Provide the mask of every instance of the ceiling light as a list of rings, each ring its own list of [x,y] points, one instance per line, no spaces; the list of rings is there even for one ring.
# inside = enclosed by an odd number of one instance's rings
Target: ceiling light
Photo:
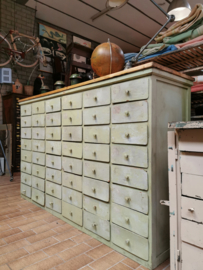
[[[169,6],[168,11],[167,11],[169,15],[174,15],[175,17],[175,21],[179,21],[189,16],[189,15],[191,11],[191,7],[187,0],[173,0]]]

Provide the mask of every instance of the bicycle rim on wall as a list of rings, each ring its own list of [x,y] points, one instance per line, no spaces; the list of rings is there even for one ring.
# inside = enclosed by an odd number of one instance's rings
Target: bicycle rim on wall
[[[8,64],[11,60],[12,56],[9,54],[9,50],[6,49],[11,49],[11,46],[7,40],[6,41],[2,35],[0,35],[0,67],[8,65]]]

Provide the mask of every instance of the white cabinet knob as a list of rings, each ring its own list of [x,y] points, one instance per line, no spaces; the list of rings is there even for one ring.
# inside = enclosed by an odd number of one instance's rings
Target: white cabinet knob
[[[71,165],[69,165],[69,166],[71,170],[73,166]]]
[[[39,174],[39,171],[37,171],[37,174]]]
[[[27,179],[24,179],[25,182],[27,182]]]
[[[94,150],[93,155],[96,156],[96,152]]]
[[[93,208],[94,208],[95,211],[97,208],[96,204]]]
[[[97,101],[97,97],[95,95],[94,100]]]
[[[130,90],[126,90],[126,95],[130,95]]]
[[[194,212],[194,208],[189,208],[188,211],[190,211],[192,214]]]
[[[70,216],[73,216],[73,212],[70,212]]]
[[[129,155],[128,154],[124,154],[125,159],[129,159]]]
[[[126,111],[125,114],[127,116],[131,115],[130,114],[129,111]]]
[[[93,118],[96,119],[96,114],[95,115],[94,113]]]
[[[125,242],[128,246],[130,244],[130,240],[128,239],[126,239]]]
[[[124,137],[129,138],[130,136],[130,134],[128,133],[124,135],[126,136]]]
[[[70,106],[72,106],[72,101],[68,102],[70,103]]]
[[[50,205],[53,206],[53,202],[49,202]]]
[[[38,195],[36,195],[36,199],[38,199]]]
[[[96,174],[96,170],[94,168],[92,171],[93,174]]]
[[[96,228],[97,224],[95,223],[93,223],[92,226],[94,228]]]
[[[131,197],[127,197],[126,196],[125,201],[129,203],[131,199],[129,198]]]
[[[96,190],[93,186],[92,190],[95,194]]]
[[[125,219],[126,223],[129,223],[130,219],[129,221],[129,218],[126,217]]]
[[[97,134],[95,134],[93,135],[95,139],[97,138]]]
[[[52,178],[54,178],[54,175],[52,175]]]
[[[127,182],[128,181],[130,180],[130,176],[127,175],[126,178]]]
[[[72,149],[68,150],[71,152],[69,153],[72,153]]]
[[[36,183],[37,188],[38,187],[38,183]]]

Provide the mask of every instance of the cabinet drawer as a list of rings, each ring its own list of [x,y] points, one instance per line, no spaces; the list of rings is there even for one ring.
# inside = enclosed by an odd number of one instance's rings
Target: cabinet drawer
[[[139,79],[125,82],[123,83],[115,84],[111,86],[112,96],[112,101],[113,103],[124,102],[129,101],[146,99],[148,98],[149,86],[149,79],[147,78],[143,78]]]
[[[120,166],[112,165],[111,170],[111,176],[112,182],[118,184],[131,187],[140,189],[144,190],[148,190],[148,176],[147,172],[141,169],[127,167],[125,166]]]
[[[32,108],[30,104],[28,105],[22,105],[21,108],[21,116],[30,116],[32,112]]]
[[[83,170],[82,161],[82,160],[65,157],[62,157],[62,167],[63,171],[64,171],[80,175],[82,175]]]
[[[199,222],[203,222],[203,210],[202,212],[203,205],[203,201],[201,200],[194,199],[181,196],[181,214],[182,218],[183,218],[194,221]]]
[[[187,196],[199,199],[203,199],[203,176],[199,175],[185,174],[184,172],[182,175],[182,194]]]
[[[82,208],[83,203],[82,202],[82,193],[79,192],[72,189],[71,189],[64,187],[63,186],[63,191],[62,191],[63,193],[62,198],[63,196],[63,201],[64,201],[70,204],[77,206],[78,208]]]
[[[41,191],[34,188],[32,188],[32,200],[43,206],[44,206],[45,202],[45,194]]]
[[[41,114],[45,112],[45,106],[44,101],[40,101],[42,102],[37,102],[32,104],[32,112],[33,116],[35,114]]]
[[[148,214],[148,196],[147,192],[142,192],[139,190],[134,189],[126,187],[120,186],[113,184],[112,187],[112,201],[120,205],[136,210],[145,214]]]
[[[122,145],[112,145],[111,152],[111,159],[112,163],[119,164],[121,164],[131,166],[135,166],[139,167],[148,168],[148,152],[147,147],[134,146]]]
[[[27,139],[31,139],[32,135],[32,133],[31,135],[32,129],[30,128],[21,128],[21,138]]]
[[[61,185],[58,185],[54,183],[47,181],[46,182],[46,193],[55,197],[59,199],[62,199],[62,189]]]
[[[29,163],[21,161],[21,172],[26,172],[24,173],[31,174],[32,172],[31,163]]]
[[[32,187],[36,189],[38,189],[44,192],[45,190],[45,181],[44,180],[34,176],[32,176]]]
[[[97,106],[106,105],[110,104],[110,86],[106,87],[93,90],[87,91],[86,90],[83,94],[84,107],[93,107]]]
[[[197,246],[201,248],[203,248],[203,225],[201,224],[183,219],[181,219],[181,240],[190,244]]]
[[[46,126],[61,126],[61,113],[59,112],[60,113],[56,113],[46,114]]]
[[[106,164],[98,162],[84,161],[84,175],[89,177],[101,180],[108,182],[109,182],[110,178],[110,168],[109,164]]]
[[[96,143],[100,143],[109,144],[110,142],[110,127],[108,126],[98,126],[94,127],[90,126],[92,127],[85,127],[84,130],[84,141],[87,142]]]
[[[106,107],[102,107],[86,109],[83,112],[84,125],[94,125],[105,124],[109,124],[110,122],[110,107],[108,106],[104,106]]]
[[[36,140],[32,140],[32,150],[36,152],[45,152],[45,141]]]
[[[51,168],[61,170],[61,156],[46,155],[46,166]]]
[[[31,151],[21,150],[21,160],[24,161],[28,162],[32,162],[32,157],[31,153],[33,153]]]
[[[83,222],[83,216],[82,209],[79,208],[73,205],[67,203],[63,201],[62,202],[62,215],[66,218],[79,225],[82,226]]]
[[[61,149],[61,142],[51,141],[46,141],[46,153],[56,155],[60,155],[60,157],[62,152]]]
[[[32,162],[39,165],[43,165],[44,167],[45,163],[45,154],[43,153],[36,152],[32,152]]]
[[[82,93],[76,93],[78,94],[74,94],[63,96],[62,99],[62,108],[63,110],[80,109],[82,108]]]
[[[71,111],[63,111],[62,114],[62,125],[65,126],[73,126],[82,125],[82,110],[75,110]]]
[[[33,139],[44,140],[45,138],[45,128],[32,128],[32,137]]]
[[[182,254],[181,258],[182,262],[182,269],[185,270],[198,270],[202,269],[203,261],[203,249],[199,248],[189,244],[182,242],[182,250],[181,254]]]
[[[43,179],[45,178],[45,167],[38,165],[33,164],[32,167],[32,175],[39,177]]]
[[[140,235],[146,238],[148,238],[148,225],[149,227],[148,220],[148,216],[135,211],[119,205],[113,203],[112,205],[111,212],[112,222],[135,233]]]
[[[109,208],[110,207],[109,203],[105,203],[89,197],[85,196],[83,196],[83,207],[86,211],[96,215],[100,217],[105,220],[109,220],[110,219],[110,215]]]
[[[81,159],[82,157],[82,143],[65,142],[62,142],[62,155],[67,156],[69,156]]]
[[[31,175],[23,173],[21,173],[21,182],[27,185],[31,186]]]
[[[83,152],[84,154],[84,158],[87,159],[91,160],[100,161],[109,162],[110,158],[109,150],[109,145],[95,144],[89,144],[85,143]]]
[[[46,180],[48,180],[54,182],[58,184],[61,184],[62,183],[61,172],[61,171],[53,169],[47,168],[46,169]]]
[[[148,239],[145,238],[129,231],[114,224],[111,225],[111,230],[112,242],[116,245],[133,254],[147,261],[149,257],[149,246]]]
[[[51,209],[59,213],[63,212],[61,211],[62,209],[62,201],[58,199],[48,195],[46,195],[46,207]]]
[[[33,115],[32,118],[32,126],[35,127],[44,127],[45,125],[45,115],[43,114],[39,114],[41,115]]]
[[[148,121],[148,106],[147,101],[139,101],[135,102],[127,103],[116,105],[115,104],[112,108],[112,123],[122,123],[135,122],[139,122]]]
[[[82,137],[83,139],[82,132],[82,127],[62,127],[62,140],[65,141],[69,141],[82,142]]]
[[[62,171],[63,186],[65,186],[69,188],[71,188],[75,190],[83,192],[82,191],[82,177],[77,175],[67,173],[63,172]]]
[[[84,212],[84,227],[88,230],[98,235],[107,240],[110,240],[110,225],[109,221],[104,220],[95,215],[91,214],[93,213],[89,213],[85,211]]]
[[[61,110],[61,99],[60,97],[58,98],[51,99],[46,101],[46,111],[47,113],[59,111]]]
[[[92,179],[85,177],[83,179],[83,193],[87,195],[101,200],[104,201],[108,202],[109,200],[109,184],[101,181]]]
[[[56,128],[51,127],[47,127],[46,130],[46,140],[59,140],[60,142],[61,138],[61,127],[54,127]]]
[[[32,149],[32,145],[31,140],[21,139],[21,149],[27,150],[31,151]]]
[[[27,197],[30,198],[31,198],[31,187],[23,184],[21,182],[21,194],[22,194]]]
[[[33,117],[29,116],[26,116],[28,117],[21,117],[21,127],[31,127],[31,118]]]

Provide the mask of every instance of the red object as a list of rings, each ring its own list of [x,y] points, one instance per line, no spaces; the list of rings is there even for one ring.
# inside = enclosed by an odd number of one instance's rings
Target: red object
[[[203,91],[203,83],[199,84],[197,84],[191,87],[191,92],[196,92]]]

